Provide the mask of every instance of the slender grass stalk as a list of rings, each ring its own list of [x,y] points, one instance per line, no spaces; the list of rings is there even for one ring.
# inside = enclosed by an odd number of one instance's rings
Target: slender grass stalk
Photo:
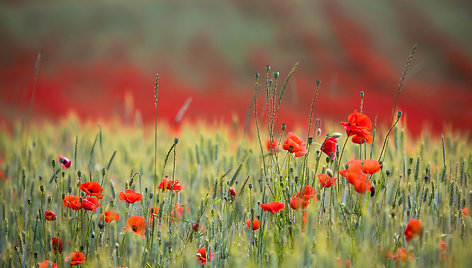
[[[322,81],[318,80],[316,82],[315,93],[312,102],[310,111],[310,115],[308,129],[307,139],[310,138],[310,134],[312,123],[313,114],[315,105],[315,101],[316,101],[319,90],[319,86],[321,82]]]

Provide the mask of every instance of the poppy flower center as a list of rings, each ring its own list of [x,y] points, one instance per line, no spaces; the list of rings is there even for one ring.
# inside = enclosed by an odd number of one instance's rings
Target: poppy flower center
[[[135,232],[136,232],[138,228],[136,227],[138,226],[132,226],[132,230]]]

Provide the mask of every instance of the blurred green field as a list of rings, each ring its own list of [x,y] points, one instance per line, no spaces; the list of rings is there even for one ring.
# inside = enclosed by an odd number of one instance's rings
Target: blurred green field
[[[12,131],[0,131],[0,155],[3,160],[0,167],[4,174],[1,184],[0,267],[30,267],[47,259],[63,265],[63,258],[72,252],[80,251],[87,257],[82,267],[147,267],[176,266],[193,267],[201,265],[196,259],[196,252],[201,247],[212,250],[213,258],[206,266],[252,267],[256,266],[343,267],[348,259],[354,267],[401,266],[415,267],[440,266],[468,267],[471,263],[470,256],[472,221],[460,211],[472,203],[471,181],[472,153],[466,137],[449,133],[445,135],[444,156],[442,141],[425,133],[418,139],[410,139],[401,125],[392,133],[381,170],[370,178],[376,190],[376,195],[360,194],[340,176],[333,188],[322,188],[317,178],[328,166],[337,171],[337,162],[328,163],[319,146],[327,133],[344,132],[338,122],[331,122],[320,136],[316,135],[305,157],[296,158],[283,149],[274,158],[264,149],[265,172],[256,133],[243,134],[237,121],[233,127],[203,124],[184,125],[179,133],[171,132],[166,125],[159,124],[157,142],[157,184],[154,179],[154,141],[153,128],[115,123],[100,126],[81,122],[72,117],[63,121],[26,125],[18,122]],[[74,211],[64,207],[62,200],[63,194],[80,195],[78,182],[102,181],[104,198],[96,213],[84,210]],[[153,235],[149,223],[143,238],[123,229],[129,216],[149,216],[149,208],[156,203],[169,218],[162,215]],[[287,200],[305,184],[314,185],[317,201],[312,201],[305,210],[292,210]],[[158,190],[154,196],[154,189],[161,181],[162,175],[180,180],[183,190],[178,193]],[[368,158],[378,158],[386,130],[376,130],[374,146],[361,146]],[[132,205],[118,199],[118,194],[129,186],[143,195],[143,200]],[[411,217],[421,221],[422,233],[406,243],[404,231]],[[265,203],[276,201],[286,203],[285,209],[275,214],[261,211],[258,201]],[[347,142],[341,165],[359,157],[359,145]],[[100,229],[100,213],[111,208],[121,216],[118,222],[105,223]],[[64,253],[55,255],[49,242],[52,237],[63,238]],[[289,124],[285,131],[275,130],[275,136],[283,141],[289,129],[305,139],[306,129],[293,130]],[[397,254],[397,248],[406,248],[408,254],[405,261],[385,257],[388,251]],[[251,232],[244,221],[253,217],[261,220],[261,228]],[[73,161],[70,169],[62,169],[57,160],[58,155],[64,155]],[[52,210],[58,218],[53,222],[45,221],[41,211]],[[183,214],[172,214],[176,203],[183,206]],[[266,127],[261,125],[261,140],[268,138]],[[347,138],[344,133],[339,142],[339,148]],[[446,243],[447,249],[440,249],[440,240]],[[174,136],[179,138],[174,150],[169,151],[175,142]],[[234,189],[236,196],[232,198],[228,189]],[[193,230],[194,223],[199,223],[198,231]],[[164,170],[166,155],[168,160]]]

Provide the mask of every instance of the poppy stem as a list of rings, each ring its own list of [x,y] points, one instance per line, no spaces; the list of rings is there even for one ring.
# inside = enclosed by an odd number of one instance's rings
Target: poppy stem
[[[397,119],[394,123],[390,128],[387,133],[383,143],[381,151],[379,155],[378,162],[383,162],[383,161],[385,157],[386,149],[388,141],[389,136],[392,130],[393,130],[400,119],[402,117],[397,117]],[[383,157],[382,159],[382,155],[383,153]],[[385,150],[385,154],[384,152]]]

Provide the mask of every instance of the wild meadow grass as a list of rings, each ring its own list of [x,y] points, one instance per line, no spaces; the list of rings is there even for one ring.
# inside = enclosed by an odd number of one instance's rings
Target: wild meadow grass
[[[310,127],[294,129],[290,122],[278,123],[276,118],[283,91],[276,91],[278,72],[272,80],[265,78],[265,117],[255,110],[256,124],[248,128],[237,122],[232,126],[213,124],[184,124],[178,133],[163,123],[156,126],[127,125],[111,122],[101,126],[82,122],[73,117],[57,122],[26,125],[19,122],[9,131],[0,131],[1,181],[0,267],[33,267],[48,260],[62,267],[76,264],[85,267],[193,267],[202,265],[218,267],[292,266],[297,267],[357,267],[400,266],[419,267],[440,266],[469,267],[472,262],[469,254],[472,247],[472,221],[468,210],[472,202],[471,170],[472,154],[468,136],[450,132],[441,137],[432,136],[427,132],[411,137],[402,123],[401,113],[394,114],[392,130],[376,127],[357,129],[350,125],[343,128],[338,122],[328,122],[322,126],[312,109],[307,118]],[[91,197],[82,187],[86,182],[97,182],[99,190],[92,189],[99,203],[89,202]],[[330,187],[323,187],[318,177],[321,173],[336,181]],[[113,211],[119,215],[119,221],[114,216],[104,221],[105,211]],[[324,152],[329,139],[336,142],[330,154]],[[249,229],[246,220],[251,223],[258,219],[259,228]],[[378,169],[366,171],[368,163],[376,163]],[[46,210],[52,212],[56,218],[45,219]],[[278,142],[276,147],[266,146],[266,141]],[[126,189],[133,189],[137,194],[125,195]],[[361,134],[361,145],[352,141]],[[409,224],[412,218],[418,220],[421,225]],[[61,239],[61,245],[52,243],[52,238]],[[360,127],[364,115],[357,113]],[[362,105],[351,109],[362,111]],[[70,196],[76,196],[75,204]]]

